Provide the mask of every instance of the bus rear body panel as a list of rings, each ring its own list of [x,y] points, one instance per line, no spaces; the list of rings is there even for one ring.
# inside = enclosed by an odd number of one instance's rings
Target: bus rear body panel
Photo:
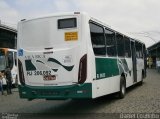
[[[18,49],[19,79],[21,83],[19,86],[20,97],[23,98],[33,99],[36,98],[57,99],[78,98],[92,98],[92,86],[90,82],[85,82],[78,84],[78,82],[81,76],[78,76],[84,71],[80,71],[80,65],[84,66],[83,65],[84,59],[87,63],[87,56],[86,45],[86,41],[81,38],[82,31],[81,27],[81,23],[82,15],[67,15],[63,16],[55,16],[24,21],[19,23],[18,32]],[[79,63],[82,61],[82,64]]]
[[[142,81],[142,71],[144,68],[143,64],[144,64],[142,56],[138,59],[134,57],[138,63],[133,62],[133,58],[136,52],[134,42],[131,42],[130,38],[124,39],[127,41],[125,46],[127,46],[123,55],[124,56],[119,56],[117,48],[118,47],[116,43],[118,38],[116,36],[119,32],[112,30],[105,25],[95,19],[93,19],[87,15],[82,14],[78,14],[53,16],[25,21],[19,22],[18,33],[18,55],[19,77],[20,82],[19,89],[20,97],[30,99],[46,99],[50,100],[55,99],[66,99],[73,98],[71,99],[88,98],[95,98],[120,91],[120,80],[123,75],[126,82],[126,88],[138,82]],[[133,69],[133,64],[138,67],[136,71],[139,76],[135,76]],[[137,54],[141,55],[139,48],[140,45],[138,45],[137,50]],[[112,44],[107,45],[107,41]],[[125,48],[120,48],[123,50]]]
[[[4,73],[5,74],[5,71],[7,67],[10,67],[12,79],[12,83],[13,85],[17,85],[18,84],[17,73],[17,61],[16,63],[17,55],[17,50],[8,48],[0,48],[0,72]],[[5,76],[4,76],[2,80],[3,85],[7,85],[6,79]]]
[[[26,86],[19,85],[19,93],[21,98],[34,99],[52,99],[50,100],[59,99],[83,99],[83,98],[87,99],[92,98],[92,84],[90,83],[85,83],[82,85],[73,84],[75,85],[58,86],[43,86],[45,87],[39,86],[32,86],[24,85]]]

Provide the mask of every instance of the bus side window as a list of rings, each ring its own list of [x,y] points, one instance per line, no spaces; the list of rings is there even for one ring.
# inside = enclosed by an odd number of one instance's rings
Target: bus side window
[[[9,51],[7,55],[8,62],[8,66],[10,67],[11,70],[13,67],[14,62],[13,57],[13,52],[11,52]]]
[[[143,44],[142,48],[143,47],[142,57],[145,58],[146,58],[146,53],[147,55],[146,50],[146,48],[144,44]]]
[[[5,51],[2,49],[0,49],[0,71],[1,71],[5,70],[6,66],[6,62]]]
[[[137,58],[143,58],[142,51],[142,44],[138,42],[136,42],[136,54]]]
[[[123,35],[117,33],[116,35],[117,47],[118,56],[123,57],[124,57],[124,42]]]
[[[136,52],[136,57],[139,58],[139,53],[138,48],[139,50],[138,46],[138,42],[135,42]]]
[[[140,50],[139,48],[140,55],[140,58],[143,58],[143,48],[141,43],[139,43]]]
[[[18,53],[14,52],[14,56],[15,66],[17,66],[17,54]]]
[[[131,50],[130,43],[130,39],[126,37],[124,37],[125,45],[125,57],[130,58],[131,56]]]
[[[116,56],[117,55],[116,48],[115,34],[114,32],[107,29],[105,29],[106,45],[107,51],[108,56]]]
[[[100,26],[92,23],[90,23],[90,28],[91,40],[94,53],[94,54],[99,56],[100,55],[104,55],[102,56],[106,55],[105,39],[104,35],[104,31],[103,27]]]

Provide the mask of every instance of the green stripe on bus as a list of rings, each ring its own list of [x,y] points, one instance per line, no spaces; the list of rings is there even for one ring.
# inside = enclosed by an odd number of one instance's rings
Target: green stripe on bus
[[[92,98],[92,84],[90,83],[86,83],[82,84],[77,85],[79,84],[77,84],[65,86],[36,86],[20,85],[18,86],[19,90],[19,93],[21,98],[34,99],[49,99],[53,100],[60,99],[66,99],[73,98],[71,99],[87,98]]]
[[[96,63],[96,77],[97,79],[101,79],[110,77],[119,75],[119,69],[117,63],[117,59],[109,58],[97,58],[95,59]]]

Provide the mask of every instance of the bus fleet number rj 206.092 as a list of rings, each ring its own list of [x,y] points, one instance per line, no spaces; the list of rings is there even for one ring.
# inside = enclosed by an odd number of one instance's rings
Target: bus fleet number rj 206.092
[[[51,75],[51,71],[27,71],[27,76],[33,76],[31,75],[37,76],[42,75],[45,76],[43,75],[47,76],[45,75]]]

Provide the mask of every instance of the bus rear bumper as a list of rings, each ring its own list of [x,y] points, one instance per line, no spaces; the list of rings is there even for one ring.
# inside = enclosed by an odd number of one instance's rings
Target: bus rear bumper
[[[20,99],[21,98],[25,98],[29,100],[36,99],[43,99],[52,100],[69,99],[87,99],[92,98],[92,84],[90,83],[85,83],[83,84],[78,84],[80,85],[76,84],[67,86],[33,86],[23,85],[25,86],[20,85],[18,86],[19,90]]]

